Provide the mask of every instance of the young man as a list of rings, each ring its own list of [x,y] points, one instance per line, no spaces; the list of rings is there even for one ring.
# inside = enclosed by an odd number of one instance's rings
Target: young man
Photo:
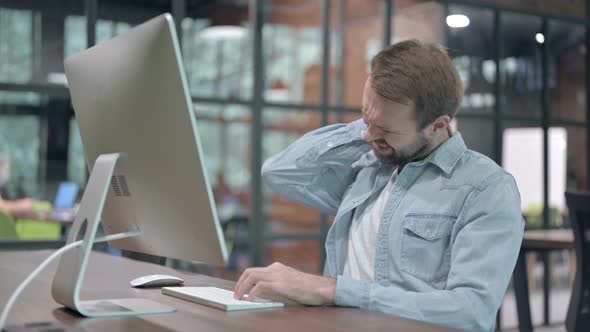
[[[336,216],[326,242],[327,261],[324,276],[309,275],[278,263],[262,268],[248,268],[236,284],[235,296],[266,294],[283,296],[304,304],[351,306],[471,331],[493,331],[497,311],[501,303],[515,265],[524,230],[519,193],[513,177],[487,157],[467,149],[460,133],[451,131],[449,124],[459,107],[463,92],[461,80],[448,55],[437,46],[409,39],[381,51],[371,62],[371,72],[363,91],[363,118],[348,124],[324,127],[307,134],[264,164],[262,174],[272,189],[291,199]]]
[[[31,198],[27,198],[15,200],[5,200],[0,196],[0,211],[6,213],[14,218],[34,218],[36,215],[33,210],[34,202]],[[10,170],[11,157],[7,149],[0,143],[0,188],[9,180],[11,168]]]

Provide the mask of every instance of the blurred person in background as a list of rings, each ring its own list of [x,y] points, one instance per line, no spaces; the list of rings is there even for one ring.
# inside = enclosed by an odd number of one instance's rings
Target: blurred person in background
[[[11,216],[13,219],[20,219],[35,218],[36,214],[34,211],[34,200],[30,198],[26,198],[14,200],[3,199],[0,194],[0,210]],[[0,188],[6,184],[10,178],[10,167],[11,160],[9,151],[7,149],[0,147]]]

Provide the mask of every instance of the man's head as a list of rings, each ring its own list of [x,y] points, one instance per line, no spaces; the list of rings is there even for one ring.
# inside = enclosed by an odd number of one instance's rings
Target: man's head
[[[364,138],[370,142],[377,157],[383,162],[393,164],[403,164],[426,157],[429,153],[448,137],[449,123],[456,113],[463,94],[463,87],[458,73],[445,51],[433,44],[426,44],[416,40],[408,40],[392,45],[379,53],[371,60],[371,73],[366,82],[363,94],[363,119],[369,126]]]

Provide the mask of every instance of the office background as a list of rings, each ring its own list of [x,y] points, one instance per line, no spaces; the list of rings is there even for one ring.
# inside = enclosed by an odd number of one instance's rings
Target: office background
[[[342,0],[111,0],[61,1],[1,0],[0,5],[0,146],[10,154],[11,178],[1,189],[3,198],[32,197],[51,200],[60,181],[75,181],[83,187],[87,178],[83,149],[63,72],[63,59],[120,33],[159,14],[170,11],[175,18],[205,157],[205,162],[222,217],[227,223],[228,244],[235,250],[233,265],[241,267],[279,261],[309,272],[320,272],[323,261],[323,243],[332,218],[288,201],[269,190],[262,182],[259,171],[263,161],[308,131],[327,124],[351,121],[360,117],[361,96],[370,58],[386,45],[412,37],[446,46],[464,82],[465,96],[455,123],[469,147],[486,155],[515,173],[523,198],[523,212],[529,228],[569,228],[568,212],[563,202],[563,190],[589,190],[587,62],[590,39],[586,33],[587,1],[496,1]],[[567,265],[567,255],[558,252],[540,259]],[[448,17],[457,13],[466,16],[470,22],[465,28]]]

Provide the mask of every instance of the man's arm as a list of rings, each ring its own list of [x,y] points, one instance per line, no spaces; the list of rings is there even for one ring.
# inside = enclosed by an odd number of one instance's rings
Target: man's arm
[[[512,176],[506,174],[489,180],[489,185],[482,190],[474,189],[467,201],[464,215],[457,221],[460,228],[458,232],[451,251],[451,267],[445,289],[428,292],[411,292],[395,286],[386,286],[341,276],[336,279],[304,273],[276,262],[268,267],[247,269],[236,284],[235,297],[239,299],[245,294],[269,296],[277,295],[308,305],[334,304],[361,308],[470,331],[492,331],[495,318],[509,282],[517,257],[523,236],[524,224],[520,210],[520,198]]]
[[[348,186],[353,180],[355,172],[352,166],[362,155],[370,151],[370,146],[362,138],[361,132],[366,129],[366,124],[361,119],[345,125],[340,124],[324,127],[311,132],[300,138],[283,151],[267,160],[262,167],[262,175],[268,185],[275,191],[289,199],[311,207],[328,214],[334,215]]]
[[[338,276],[335,301],[336,305],[358,307],[427,322],[444,325],[471,331],[492,331],[497,311],[501,303],[515,265],[522,239],[524,228],[520,207],[520,198],[513,178],[506,173],[499,177],[494,177],[482,191],[474,189],[467,200],[464,213],[458,220],[459,229],[451,251],[451,265],[445,290],[426,292],[411,292],[392,286],[386,286],[352,279],[345,276]]]
[[[36,214],[33,209],[34,203],[32,199],[30,198],[19,199],[14,201],[5,200],[0,197],[0,209],[9,215],[13,218],[18,219],[31,218],[35,218]]]

